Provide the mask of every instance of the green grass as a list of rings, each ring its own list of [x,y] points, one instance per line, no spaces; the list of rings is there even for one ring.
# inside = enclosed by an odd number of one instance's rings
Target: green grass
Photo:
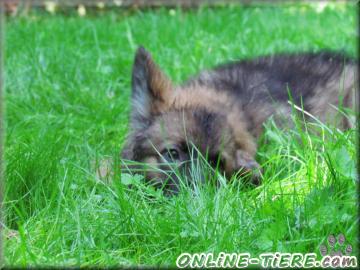
[[[109,12],[81,18],[75,14],[67,16],[35,13],[23,18],[9,18],[7,22],[6,43],[6,143],[5,236],[10,235],[5,244],[5,261],[6,265],[127,265],[174,265],[178,255],[183,252],[249,252],[253,255],[271,251],[296,252],[318,252],[319,247],[329,234],[343,233],[355,249],[353,253],[357,254],[358,225],[355,165],[355,130],[341,132],[332,127],[313,126],[316,132],[299,129],[281,131],[269,122],[260,146],[258,160],[264,168],[263,184],[256,188],[247,188],[234,184],[223,185],[217,191],[210,185],[205,185],[196,196],[188,190],[173,198],[167,198],[140,183],[132,191],[127,189],[128,176],[117,174],[112,184],[107,184],[98,180],[91,165],[92,161],[107,156],[118,157],[127,132],[131,70],[134,52],[138,44],[144,45],[174,81],[179,82],[202,69],[231,60],[278,52],[328,49],[343,50],[354,57],[356,52],[356,7],[352,4],[330,5],[321,12],[316,12],[316,5],[297,5],[208,8],[204,7],[194,11],[168,10]]]

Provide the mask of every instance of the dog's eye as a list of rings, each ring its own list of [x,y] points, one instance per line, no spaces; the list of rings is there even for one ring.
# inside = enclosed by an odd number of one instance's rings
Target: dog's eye
[[[166,160],[169,161],[178,161],[180,159],[180,155],[178,150],[173,148],[170,149],[166,150],[165,149],[164,153],[162,153]]]

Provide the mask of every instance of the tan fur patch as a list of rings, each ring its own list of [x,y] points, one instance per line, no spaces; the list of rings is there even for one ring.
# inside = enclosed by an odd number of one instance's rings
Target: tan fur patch
[[[220,92],[214,89],[202,87],[196,85],[192,85],[192,86],[180,89],[175,89],[174,93],[169,101],[170,105],[174,108],[199,107],[203,107],[209,110],[224,108],[223,106],[230,105],[231,103],[229,97],[226,93]]]

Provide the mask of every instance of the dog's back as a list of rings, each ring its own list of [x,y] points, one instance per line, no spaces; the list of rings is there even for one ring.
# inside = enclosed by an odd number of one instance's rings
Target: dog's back
[[[291,107],[287,101],[291,100],[300,107],[323,122],[333,122],[338,109],[343,107],[355,109],[355,96],[357,84],[357,64],[355,60],[338,53],[325,52],[319,53],[289,54],[283,54],[236,62],[220,66],[212,70],[204,71],[194,78],[188,81],[186,85],[199,85],[226,92],[238,102],[249,124],[249,128],[254,135],[259,135],[262,123],[272,115],[290,116]],[[333,123],[342,128],[348,128],[351,124],[348,118],[342,118]]]

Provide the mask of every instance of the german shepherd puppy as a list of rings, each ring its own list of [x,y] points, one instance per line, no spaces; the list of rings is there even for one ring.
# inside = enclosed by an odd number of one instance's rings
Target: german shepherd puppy
[[[141,46],[136,52],[132,74],[132,108],[130,126],[130,133],[121,155],[122,159],[138,161],[149,165],[156,170],[146,170],[146,179],[169,191],[177,192],[179,187],[179,178],[173,173],[164,173],[174,167],[186,172],[189,168],[189,159],[197,157],[196,152],[206,157],[210,164],[216,167],[228,177],[240,171],[247,172],[255,171],[260,167],[254,158],[257,149],[256,141],[261,133],[263,124],[270,116],[290,118],[292,105],[288,102],[290,97],[292,102],[320,120],[326,122],[332,122],[342,128],[348,128],[351,124],[348,118],[343,117],[339,119],[335,117],[338,113],[336,107],[355,108],[355,88],[357,84],[357,62],[341,54],[328,52],[275,55],[231,63],[203,72],[181,85],[174,85],[155,63],[150,54]],[[254,182],[258,182],[260,177],[253,177]]]

